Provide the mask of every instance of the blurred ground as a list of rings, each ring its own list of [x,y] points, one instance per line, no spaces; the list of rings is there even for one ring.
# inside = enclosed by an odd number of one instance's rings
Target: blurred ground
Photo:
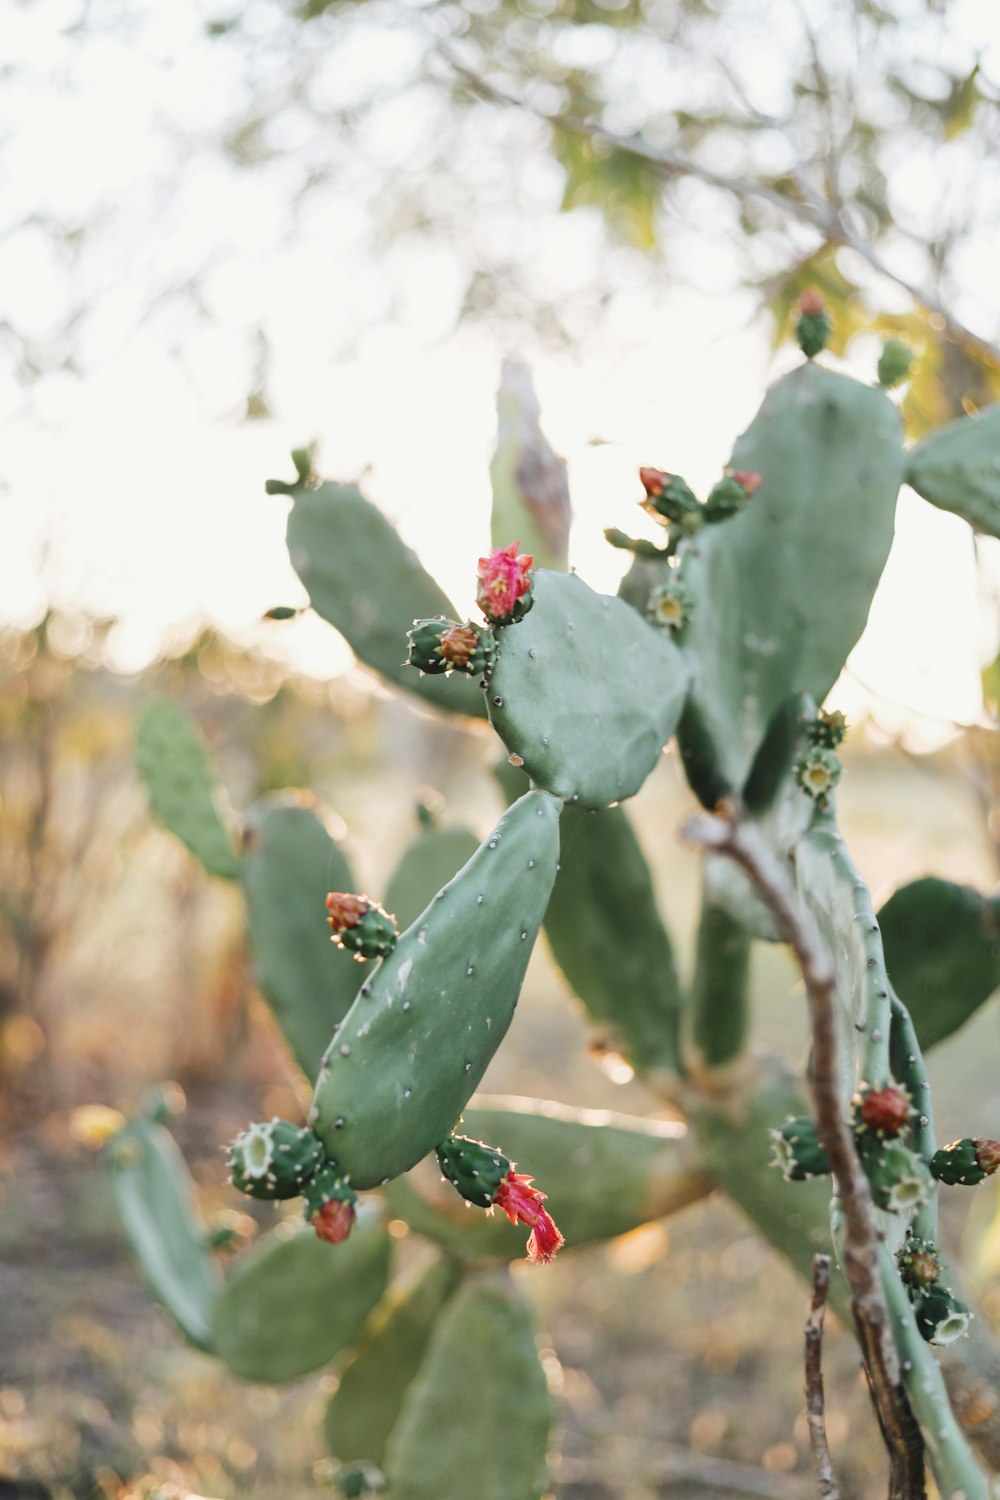
[[[128,790],[128,864],[112,874],[125,903],[102,913],[101,965],[90,948],[65,954],[46,979],[43,1051],[24,1062],[25,1087],[0,1148],[0,1498],[273,1497],[295,1500],[325,1492],[319,1415],[336,1375],[323,1373],[279,1389],[241,1386],[216,1361],[187,1349],[148,1297],[125,1251],[96,1162],[71,1142],[69,1107],[98,1098],[127,1110],[145,1085],[167,1075],[182,1077],[189,1107],[176,1126],[208,1213],[247,1206],[226,1184],[221,1148],[251,1117],[295,1111],[297,1081],[242,969],[239,903],[200,874],[166,836],[147,828],[135,786]],[[801,1344],[807,1294],[726,1203],[714,1201],[606,1247],[564,1254],[551,1268],[517,1268],[562,1368],[551,1362],[561,1413],[561,1453],[555,1471],[558,1500],[650,1500],[659,1495],[808,1497],[814,1493],[802,1405]],[[403,758],[391,731],[412,731],[410,711],[383,704],[377,726],[367,710],[336,724],[337,760],[317,755],[314,782],[344,815],[365,888],[378,890],[413,831],[406,810],[419,784],[448,785],[450,815],[484,830],[497,809],[479,750],[456,752],[453,732],[424,721]],[[992,853],[975,800],[953,762],[918,762],[859,743],[848,761],[841,806],[850,842],[879,902],[895,884],[930,870],[986,888],[993,884]],[[587,1056],[587,1031],[544,954],[537,954],[510,1037],[484,1087],[646,1114],[652,1102],[619,1061]],[[1000,1134],[996,1005],[931,1059],[940,1135]],[[684,964],[697,897],[697,859],[675,837],[690,800],[670,759],[641,794],[637,823],[654,866],[665,912]],[[850,1339],[834,1325],[825,1342],[829,1424],[835,1464],[846,1496],[874,1500],[883,1493],[881,1455]],[[782,952],[760,946],[753,962],[758,1037],[798,1061],[806,1032],[794,975]],[[245,745],[227,761],[237,789],[262,781]],[[945,1239],[957,1248],[969,1203],[956,1193],[949,1205]],[[180,887],[182,899],[164,907],[161,892]],[[992,1292],[986,1307],[1000,1319],[1000,1294]],[[173,952],[191,938],[183,963]]]

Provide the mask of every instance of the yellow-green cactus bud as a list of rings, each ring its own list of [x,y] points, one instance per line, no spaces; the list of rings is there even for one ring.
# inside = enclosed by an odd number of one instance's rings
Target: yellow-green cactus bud
[[[238,1137],[231,1149],[231,1181],[240,1191],[255,1198],[269,1200],[286,1199],[299,1195],[324,1159],[324,1149],[312,1130],[276,1118],[271,1121],[254,1123]]]
[[[675,578],[659,585],[651,591],[647,608],[647,617],[656,625],[679,634],[693,614],[693,597],[680,578]]]
[[[812,746],[830,750],[838,749],[846,734],[847,722],[843,713],[839,711],[820,711],[815,718],[806,725],[806,736],[808,743]]]
[[[796,760],[794,768],[796,781],[802,790],[815,801],[818,807],[822,809],[828,806],[830,794],[840,778],[841,768],[839,760],[832,751],[818,746],[809,746]]]
[[[909,346],[899,339],[891,338],[884,345],[877,366],[877,376],[880,385],[885,388],[892,388],[908,377],[914,363],[914,355]]]

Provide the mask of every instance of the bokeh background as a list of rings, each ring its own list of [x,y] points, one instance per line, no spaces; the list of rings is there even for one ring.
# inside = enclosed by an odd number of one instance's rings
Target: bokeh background
[[[908,337],[919,362],[899,397],[910,436],[999,398],[1000,24],[989,0],[303,0],[0,0],[0,1421],[0,1496],[314,1496],[326,1482],[317,1416],[332,1375],[278,1390],[246,1389],[180,1342],[145,1293],[122,1247],[99,1172],[71,1131],[76,1106],[101,1101],[126,1111],[165,1077],[188,1098],[177,1124],[208,1213],[237,1213],[219,1150],[250,1117],[301,1110],[302,1086],[252,987],[238,900],[153,824],[131,762],[134,717],[151,695],[176,695],[198,719],[238,813],[269,788],[309,786],[335,808],[366,888],[377,894],[414,832],[417,797],[440,794],[446,819],[484,832],[500,805],[488,771],[493,745],[386,694],[320,619],[263,620],[269,608],[305,602],[283,546],[286,500],[264,497],[265,478],[290,475],[289,449],[314,441],[323,473],[362,481],[461,607],[472,603],[475,560],[487,544],[499,366],[511,354],[531,365],[548,438],[566,459],[575,515],[570,558],[593,585],[613,591],[625,560],[603,542],[605,525],[653,534],[635,507],[640,462],[711,484],[772,376],[788,366],[788,314],[803,286],[820,286],[836,320],[831,362],[869,379],[885,333]],[[561,1365],[562,1455],[553,1473],[561,1500],[643,1500],[662,1494],[802,1496],[811,1492],[800,1366],[801,1289],[726,1205],[716,1202],[525,1279]],[[903,493],[895,547],[866,632],[831,700],[852,716],[841,805],[848,837],[876,898],[927,870],[989,890],[1000,865],[999,645],[1000,546]],[[589,1056],[587,1030],[542,951],[489,1088],[648,1113],[654,1104],[619,1059]],[[689,952],[698,868],[675,834],[691,801],[672,753],[641,793],[638,822],[679,954]],[[958,1134],[971,1096],[982,1132],[1000,1135],[997,1013],[991,1007],[934,1055],[941,1133]],[[834,1329],[827,1342],[831,1442],[847,1493],[875,1497],[878,1447],[848,1338]],[[805,1042],[801,997],[783,955],[766,949],[754,960],[758,1035],[797,1062]],[[948,1229],[998,1320],[1000,1244],[985,1191],[976,1216],[958,1206]]]

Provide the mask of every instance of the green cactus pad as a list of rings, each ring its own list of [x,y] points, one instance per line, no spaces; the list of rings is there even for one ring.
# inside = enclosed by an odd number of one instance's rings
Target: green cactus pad
[[[624,808],[607,808],[596,813],[569,807],[563,815],[561,831],[562,859],[545,920],[545,932],[554,957],[571,988],[594,1020],[613,1031],[613,1041],[639,1070],[676,1070],[681,995],[670,940],[659,914],[648,864]]]
[[[683,1127],[673,1123],[646,1121],[607,1111],[580,1110],[544,1101],[504,1096],[486,1096],[465,1111],[460,1128],[464,1135],[502,1143],[504,1153],[548,1195],[546,1205],[566,1239],[566,1249],[619,1236],[698,1200],[708,1192],[707,1180],[695,1166],[689,1138]],[[441,1182],[437,1163],[428,1164],[384,1189],[391,1209],[415,1230],[468,1261],[521,1258],[526,1232],[512,1228],[501,1213],[470,1212],[447,1182]]]
[[[1000,907],[976,891],[935,877],[925,877],[897,889],[879,912],[888,971],[895,989],[906,1003],[923,1049],[930,1048],[959,1029],[1000,986]]]
[[[375,968],[325,1053],[310,1117],[330,1156],[356,1189],[369,1188],[410,1168],[450,1132],[509,1027],[527,964],[556,875],[561,804],[544,792],[529,792],[510,808],[470,860],[400,938],[393,952]]]
[[[979,1163],[976,1139],[962,1138],[935,1152],[930,1162],[931,1173],[938,1180],[948,1185],[974,1186],[990,1175]]]
[[[389,880],[385,895],[385,905],[396,917],[400,929],[404,930],[412,924],[436,894],[475,853],[480,842],[470,830],[463,828],[438,828],[432,826],[422,831],[404,853]]]
[[[393,1287],[371,1316],[351,1361],[345,1366],[338,1386],[327,1406],[323,1424],[329,1450],[345,1463],[361,1461],[380,1466],[384,1463],[386,1446],[406,1392],[418,1373],[440,1313],[462,1276],[454,1261],[437,1258],[401,1286]]]
[[[533,782],[561,798],[599,808],[634,795],[652,770],[675,729],[687,689],[688,670],[679,650],[666,633],[641,620],[619,600],[593,592],[579,577],[539,571],[535,576],[534,607],[522,621],[499,629],[495,664],[486,697],[491,722],[512,755],[516,755]]]
[[[254,808],[248,820],[243,867],[243,887],[247,906],[248,934],[256,981],[302,1070],[313,1081],[334,1027],[345,1016],[356,994],[360,969],[352,955],[331,943],[325,913],[325,896],[330,889],[352,890],[353,877],[345,857],[323,823],[323,807],[305,794],[288,793],[264,800]]]
[[[506,1273],[482,1273],[463,1285],[440,1317],[421,1368],[406,1395],[400,1417],[388,1443],[385,1463],[393,1500],[468,1500],[472,1491],[478,1500],[538,1500],[548,1487],[547,1461],[551,1407],[546,1377],[539,1360],[533,1316]]]
[[[181,1153],[167,1130],[161,1125],[136,1116],[108,1142],[104,1156],[116,1209],[127,1239],[154,1294],[188,1340],[198,1348],[212,1352],[214,1307],[222,1288],[222,1278],[207,1245],[207,1232],[197,1210],[193,1183]]]
[[[907,456],[905,479],[924,498],[939,508],[959,515],[976,530],[994,536],[1000,536],[1000,404],[995,404],[973,417],[963,417],[933,432],[914,447]]]
[[[967,1333],[970,1321],[969,1309],[949,1288],[938,1282],[911,1296],[918,1330],[925,1341],[940,1346],[951,1344]]]
[[[299,1195],[306,1183],[323,1161],[323,1147],[311,1129],[297,1127],[291,1122],[275,1118],[270,1121],[251,1124],[234,1142],[231,1154],[231,1179],[236,1189],[253,1197],[268,1200],[288,1199]]]
[[[899,415],[885,393],[809,364],[782,378],[769,392],[757,417],[735,446],[730,466],[761,473],[764,481],[742,514],[704,531],[685,547],[684,577],[697,602],[682,643],[693,665],[693,687],[678,736],[693,788],[709,807],[723,790],[740,791],[775,711],[792,692],[808,692],[820,703],[834,683],[862,630],[892,542],[895,505],[903,464]]]
[[[141,714],[136,727],[135,762],[148,794],[152,811],[166,829],[180,839],[210,874],[230,879],[238,877],[240,864],[231,830],[232,818],[221,782],[190,716],[178,703],[164,698],[148,705]]]
[[[238,1261],[217,1304],[215,1322],[216,1349],[233,1373],[246,1380],[276,1383],[296,1378],[324,1364],[356,1339],[367,1317],[382,1296],[389,1279],[392,1243],[378,1214],[362,1212],[346,1242],[331,1246],[307,1227],[289,1234],[286,1224],[264,1238]]]
[[[831,1171],[830,1163],[819,1141],[815,1122],[809,1115],[788,1119],[779,1127],[771,1131],[772,1151],[773,1159],[787,1180],[798,1182],[813,1177],[829,1175]]]
[[[416,618],[444,615],[455,619],[456,609],[384,515],[352,485],[325,483],[316,488],[294,487],[286,537],[290,560],[308,593],[313,609],[343,634],[358,658],[393,683],[445,710],[480,717],[485,713],[482,695],[475,683],[460,674],[424,676],[406,666],[406,634]]]

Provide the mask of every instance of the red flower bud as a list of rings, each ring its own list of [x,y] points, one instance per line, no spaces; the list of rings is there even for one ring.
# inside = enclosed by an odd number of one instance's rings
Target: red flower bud
[[[332,892],[326,896],[326,907],[329,914],[328,919],[329,924],[334,933],[340,933],[357,926],[372,905],[362,896],[350,893]]]
[[[348,1238],[356,1218],[356,1211],[352,1203],[337,1199],[330,1199],[310,1221],[318,1237],[332,1243],[341,1243]]]
[[[1000,1166],[1000,1141],[991,1139],[974,1138],[974,1142],[977,1164],[990,1177]]]
[[[487,619],[496,623],[504,623],[514,617],[519,601],[530,592],[531,581],[528,575],[533,563],[531,555],[518,556],[520,542],[515,540],[505,548],[498,548],[479,560],[477,602]]]
[[[441,658],[452,666],[460,669],[466,666],[478,647],[480,633],[470,622],[452,626],[441,633],[438,649]]]
[[[501,1183],[492,1204],[501,1208],[513,1225],[519,1223],[532,1227],[532,1232],[527,1243],[527,1257],[529,1261],[546,1263],[552,1260],[559,1249],[564,1243],[564,1239],[551,1217],[541,1206],[547,1195],[529,1185],[534,1180],[530,1176],[518,1173],[511,1169]]]
[[[871,1090],[861,1098],[858,1115],[861,1124],[870,1131],[892,1137],[898,1136],[909,1121],[911,1110],[909,1097],[900,1087],[889,1085],[877,1090]]]
[[[800,313],[808,317],[820,317],[825,311],[825,301],[823,295],[817,287],[813,286],[807,288],[801,293],[798,304]]]
[[[759,488],[763,481],[763,475],[756,471],[727,470],[728,475],[744,490],[748,498],[754,495]]]
[[[653,467],[646,466],[639,469],[640,480],[648,496],[654,499],[661,494],[669,478],[668,474]]]

